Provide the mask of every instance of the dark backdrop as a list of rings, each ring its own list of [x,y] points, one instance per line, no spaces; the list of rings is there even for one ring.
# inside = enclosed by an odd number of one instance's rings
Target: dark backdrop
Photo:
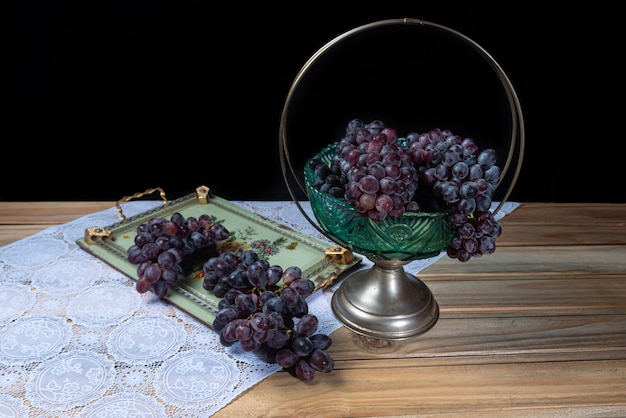
[[[189,193],[203,183],[225,199],[290,199],[281,171],[278,149],[279,124],[285,100],[295,76],[312,54],[341,33],[381,19],[409,17],[440,24],[466,35],[487,50],[502,67],[516,88],[525,115],[526,151],[519,179],[511,197],[520,201],[595,202],[626,202],[623,138],[625,50],[617,7],[591,2],[546,10],[521,3],[491,2],[284,2],[251,2],[147,0],[72,1],[17,0],[3,3],[2,22],[2,152],[0,200],[115,200],[159,185],[172,199]],[[441,34],[392,34],[373,31],[342,42],[308,70],[289,107],[288,144],[296,159],[338,139],[350,118],[381,119],[401,129],[401,133],[438,127],[476,138],[484,146],[508,141],[510,122],[507,103],[492,70],[466,46]]]

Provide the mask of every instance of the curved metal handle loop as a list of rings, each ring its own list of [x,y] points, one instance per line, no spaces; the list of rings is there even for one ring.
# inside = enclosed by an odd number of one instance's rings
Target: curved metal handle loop
[[[128,202],[133,199],[141,198],[145,195],[151,194],[157,191],[159,192],[160,196],[166,206],[168,203],[165,193],[161,187],[157,187],[155,188],[149,189],[143,192],[139,192],[134,194],[130,196],[126,196],[121,199],[115,203],[116,208],[121,217],[121,221],[125,221],[126,217],[123,213],[120,203],[123,202]]]
[[[417,19],[405,18],[383,20],[363,25],[348,31],[336,37],[323,46],[308,59],[296,76],[287,95],[280,120],[279,141],[279,149],[282,174],[291,197],[307,220],[319,231],[324,235],[328,236],[305,212],[300,204],[292,187],[289,183],[288,170],[302,191],[307,195],[306,189],[295,172],[290,157],[287,141],[286,124],[290,105],[295,91],[305,74],[314,63],[331,48],[347,38],[373,28],[394,25],[413,25],[438,29],[458,37],[479,53],[490,65],[497,75],[505,90],[511,110],[512,126],[511,141],[509,151],[497,188],[510,168],[516,151],[516,145],[519,141],[518,157],[511,182],[503,198],[493,214],[499,211],[510,195],[517,181],[521,168],[525,145],[525,131],[522,110],[517,94],[510,80],[501,67],[490,54],[473,40],[459,32],[442,25]]]

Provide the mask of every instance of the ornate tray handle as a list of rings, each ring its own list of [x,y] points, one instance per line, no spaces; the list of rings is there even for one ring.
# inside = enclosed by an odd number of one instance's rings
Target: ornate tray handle
[[[115,203],[116,208],[121,217],[121,221],[125,221],[126,217],[123,213],[120,203],[125,203],[131,201],[129,200],[140,198],[146,195],[152,194],[158,191],[161,197],[164,202],[164,206],[168,204],[168,201],[165,193],[163,189],[159,187],[148,189],[143,192],[139,192],[129,196],[124,197]]]

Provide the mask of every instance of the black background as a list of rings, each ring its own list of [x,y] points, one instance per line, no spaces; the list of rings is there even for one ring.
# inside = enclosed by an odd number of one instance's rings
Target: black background
[[[618,7],[592,2],[547,10],[522,3],[484,2],[253,2],[147,0],[71,1],[17,0],[3,3],[2,22],[2,161],[0,175],[0,200],[111,200],[159,186],[172,198],[191,193],[199,185],[209,185],[214,193],[228,199],[291,199],[281,173],[278,146],[280,118],[294,78],[312,54],[343,32],[380,20],[410,17],[440,24],[466,35],[486,50],[499,63],[515,87],[524,112],[526,147],[521,173],[511,198],[520,201],[594,202],[626,202],[624,175],[624,75],[626,56]],[[289,106],[289,148],[298,156],[338,139],[350,118],[381,119],[404,132],[438,127],[474,138],[486,147],[510,136],[509,109],[494,74],[474,52],[439,34],[388,44],[374,31],[342,42],[308,71]]]

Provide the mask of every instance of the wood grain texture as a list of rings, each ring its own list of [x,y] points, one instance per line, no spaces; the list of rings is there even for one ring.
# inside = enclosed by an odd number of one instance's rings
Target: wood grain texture
[[[503,231],[495,254],[463,263],[445,257],[418,274],[434,294],[440,309],[439,321],[427,333],[405,341],[381,341],[362,337],[342,327],[332,334],[333,344],[329,351],[335,361],[335,370],[328,374],[318,374],[310,384],[301,383],[286,372],[279,372],[258,383],[217,413],[215,417],[285,417],[298,416],[333,417],[407,416],[432,417],[626,417],[626,204],[573,204],[525,203],[502,220]],[[52,225],[70,221],[84,215],[115,206],[108,202],[0,202],[0,245],[6,245]]]

